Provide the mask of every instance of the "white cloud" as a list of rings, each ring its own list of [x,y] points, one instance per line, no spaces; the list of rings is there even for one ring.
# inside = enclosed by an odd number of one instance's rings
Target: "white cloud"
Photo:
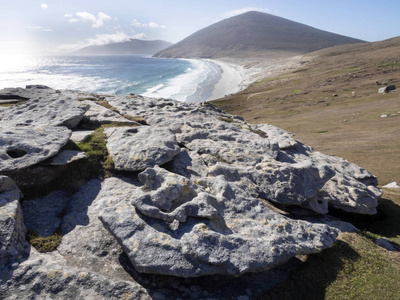
[[[153,29],[160,28],[164,29],[167,28],[166,25],[160,25],[154,22],[144,23],[139,22],[137,19],[134,19],[131,24],[133,27],[144,28],[149,28]]]
[[[132,37],[125,34],[126,33],[120,32],[116,32],[118,33],[110,34],[96,34],[95,38],[87,39],[86,41],[87,45],[103,45],[113,43],[129,41]]]
[[[53,32],[54,30],[49,28],[45,28],[40,26],[26,26],[25,28],[32,30],[36,30],[44,32]]]
[[[131,38],[143,40],[147,40],[148,38],[146,34],[144,33],[140,33],[135,35]]]
[[[42,3],[41,6],[42,9],[47,9],[48,7],[48,5],[44,3]]]
[[[227,18],[242,14],[249,11],[257,11],[267,13],[271,11],[267,8],[249,7],[245,7],[247,8],[243,8],[234,10],[227,12],[222,15],[223,18]]]
[[[104,25],[104,21],[110,20],[112,18],[106,14],[102,12],[99,12],[96,16],[90,13],[86,12],[78,12],[74,15],[78,18],[74,18],[71,14],[65,14],[64,17],[69,18],[68,22],[71,23],[75,23],[81,21],[86,22],[90,22],[92,23],[92,27],[97,28],[101,27]]]

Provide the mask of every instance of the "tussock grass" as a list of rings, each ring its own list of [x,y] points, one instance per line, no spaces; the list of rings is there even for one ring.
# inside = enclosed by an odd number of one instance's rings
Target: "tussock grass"
[[[57,248],[61,242],[62,238],[60,231],[56,231],[52,236],[46,237],[40,237],[35,231],[31,230],[29,230],[26,237],[27,241],[37,250],[42,253],[47,252],[51,252],[57,249]]]

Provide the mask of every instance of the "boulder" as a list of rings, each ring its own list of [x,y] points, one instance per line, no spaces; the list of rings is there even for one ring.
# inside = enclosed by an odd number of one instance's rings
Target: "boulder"
[[[78,131],[73,131],[71,136],[70,138],[73,142],[78,143],[82,142],[83,141],[89,136],[93,133],[94,133],[94,130],[76,130]]]
[[[22,127],[0,128],[0,172],[7,171],[12,171],[29,167],[47,159],[57,154],[60,150],[68,141],[72,131],[64,127],[56,127],[48,126],[46,127]]]
[[[139,127],[120,127],[106,128],[104,131],[107,136],[107,148],[114,162],[115,170],[132,171],[140,171],[152,166],[164,164],[172,160],[174,156],[180,152],[180,148],[173,133],[168,128],[160,127],[141,126]]]
[[[187,277],[195,277],[214,274],[222,274],[238,276],[246,272],[259,271],[272,268],[286,261],[295,255],[314,253],[332,245],[338,232],[327,225],[313,224],[307,222],[290,220],[270,210],[259,201],[249,196],[234,184],[227,182],[223,176],[204,178],[197,184],[184,177],[169,172],[158,167],[146,169],[138,176],[144,187],[135,191],[129,200],[123,200],[117,205],[105,209],[100,219],[121,245],[136,269],[141,272]]]
[[[26,230],[20,205],[19,200],[22,195],[20,191],[13,181],[8,177],[0,175],[0,274],[5,270],[1,270],[9,265],[12,265],[17,264],[29,253],[29,244],[27,243],[25,238],[26,234]]]

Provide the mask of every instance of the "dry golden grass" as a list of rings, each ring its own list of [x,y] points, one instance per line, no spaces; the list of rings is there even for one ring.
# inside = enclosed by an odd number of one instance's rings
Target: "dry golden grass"
[[[399,90],[386,94],[378,94],[378,89],[383,86],[376,83],[397,84],[400,79],[400,37],[392,40],[376,43],[334,47],[304,56],[304,64],[296,70],[263,80],[254,84],[240,93],[226,98],[213,101],[218,107],[230,113],[242,116],[251,123],[268,123],[279,127],[295,134],[297,139],[319,151],[343,157],[362,166],[378,176],[381,185],[394,181],[400,182],[400,165],[397,161],[400,147],[400,94]],[[383,113],[389,116],[382,119]]]

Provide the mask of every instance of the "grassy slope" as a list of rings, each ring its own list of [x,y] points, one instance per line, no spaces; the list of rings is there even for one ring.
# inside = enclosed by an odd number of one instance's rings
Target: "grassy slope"
[[[212,102],[229,113],[243,116],[249,123],[269,123],[296,134],[296,138],[322,152],[338,155],[358,164],[373,172],[378,178],[381,185],[394,181],[400,182],[399,150],[400,146],[400,95],[398,91],[383,95],[377,93],[380,86],[375,81],[391,84],[399,84],[400,76],[400,38],[370,44],[342,46],[326,49],[305,56],[303,65],[299,69],[256,83],[241,93]],[[358,216],[343,214],[341,218],[352,223],[362,230],[360,234],[342,234],[335,246],[319,254],[300,259],[305,261],[287,281],[279,285],[263,296],[264,299],[400,299],[400,253],[387,251],[375,245],[372,241],[380,237],[386,237],[400,249],[400,191],[385,189],[376,216]],[[389,114],[387,118],[381,118],[381,114]],[[354,90],[356,96],[351,95]]]
[[[394,181],[400,182],[400,166],[397,155],[400,144],[400,96],[399,91],[383,95],[377,93],[380,86],[376,82],[386,82],[390,84],[399,84],[400,76],[400,37],[392,40],[377,43],[334,47],[307,55],[304,60],[313,60],[295,71],[261,81],[238,94],[212,102],[227,112],[242,116],[251,123],[269,123],[296,134],[296,138],[322,152],[343,157],[362,166],[378,176],[381,185]],[[381,114],[391,114],[386,118],[381,118]],[[356,97],[352,96],[352,91],[356,91]]]

